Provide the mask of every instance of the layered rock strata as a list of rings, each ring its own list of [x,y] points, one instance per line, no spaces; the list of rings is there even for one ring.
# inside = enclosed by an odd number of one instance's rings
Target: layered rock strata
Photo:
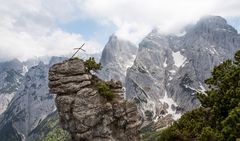
[[[141,118],[138,113],[136,104],[132,102],[125,101],[123,97],[122,86],[121,82],[112,80],[104,83],[109,87],[115,96],[113,100],[109,101],[102,95],[98,91],[98,83],[104,82],[98,78],[90,73],[86,72],[83,60],[75,59],[71,59],[54,65],[50,68],[49,73],[49,84],[50,92],[57,94],[56,99],[56,104],[60,118],[61,126],[70,133],[73,141],[137,141],[140,139],[139,134],[139,128],[141,125]]]

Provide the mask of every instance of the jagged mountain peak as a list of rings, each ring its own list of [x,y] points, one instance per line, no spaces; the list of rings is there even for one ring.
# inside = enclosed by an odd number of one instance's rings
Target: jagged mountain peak
[[[209,52],[215,53],[214,52],[219,55],[221,54],[225,55],[230,53],[227,52],[231,52],[230,54],[234,53],[237,47],[239,47],[240,39],[240,37],[236,29],[235,29],[230,25],[229,25],[225,19],[219,16],[208,16],[202,18],[193,26],[191,28],[186,34],[184,37],[184,41],[182,41],[183,47],[186,48],[205,49],[209,50],[213,50]],[[192,45],[195,44],[199,44],[195,46]]]
[[[14,70],[19,71],[19,68],[22,68],[23,65],[22,62],[21,62],[17,59],[12,59],[14,60],[10,60],[5,62],[1,62],[0,65],[0,69],[3,70],[9,70],[13,69]]]
[[[205,16],[201,18],[200,19],[198,22],[198,23],[213,24],[227,24],[227,22],[223,17],[219,16],[215,16],[207,15],[209,16]]]
[[[173,119],[176,119],[180,117],[181,113],[191,110],[199,106],[200,103],[196,97],[195,93],[205,89],[204,80],[210,76],[212,68],[224,60],[229,59],[240,47],[240,36],[232,26],[228,25],[225,19],[217,16],[212,16],[208,17],[205,17],[192,26],[181,36],[165,35],[160,33],[155,29],[145,37],[139,45],[139,49],[133,66],[127,71],[126,82],[126,95],[127,99],[133,99],[139,104],[139,108],[145,117],[151,121],[155,119],[159,119],[171,113]]]
[[[42,61],[40,61],[37,66],[40,66],[41,67],[45,65],[46,64]]]
[[[126,42],[132,44],[133,44],[133,43],[126,39],[122,38],[119,36],[115,34],[112,34],[109,38],[108,43],[111,42]]]
[[[16,58],[14,58],[14,59],[3,62],[6,63],[17,63],[17,64],[22,62],[20,61]]]
[[[100,61],[103,67],[101,71],[98,72],[100,78],[104,79],[105,80],[115,79],[119,80],[124,83],[125,79],[126,72],[127,68],[131,67],[135,58],[137,52],[137,48],[136,45],[135,45],[129,41],[120,39],[115,35],[112,35],[109,39],[108,43],[106,44],[104,49],[103,50],[102,55]]]
[[[235,29],[230,25],[229,25],[225,19],[219,16],[204,16],[206,17],[202,17],[196,24],[192,30],[193,33],[197,35],[202,34],[200,35],[212,33],[211,35],[215,36],[215,34],[222,34],[226,35],[227,34],[236,34],[234,35],[238,34],[237,30]]]
[[[109,38],[109,41],[114,41],[118,40],[118,36],[116,34],[112,34]]]
[[[152,39],[153,38],[164,39],[168,39],[170,37],[175,36],[177,36],[172,33],[166,34],[168,33],[162,33],[159,28],[154,28],[149,32],[151,33],[147,34],[146,38]]]
[[[117,36],[118,35],[112,34],[109,38],[109,39],[103,51],[104,53],[107,50],[111,49],[112,52],[119,52],[119,51],[123,52],[125,48],[125,50],[126,50],[130,48],[135,48],[135,49],[137,48],[135,44],[127,40],[122,39]]]

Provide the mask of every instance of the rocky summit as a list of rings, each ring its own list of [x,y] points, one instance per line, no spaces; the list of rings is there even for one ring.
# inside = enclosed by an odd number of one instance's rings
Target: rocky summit
[[[101,79],[105,80],[109,80],[113,79],[121,81],[124,85],[125,84],[125,80],[126,74],[127,69],[133,65],[134,60],[136,56],[137,50],[137,46],[136,46],[132,43],[129,41],[128,41],[121,39],[115,35],[112,35],[109,39],[102,52],[102,55],[100,61],[102,68],[99,72],[98,70],[98,75]]]
[[[162,34],[156,29],[147,35],[140,44],[136,58],[132,67],[127,70],[126,81],[126,99],[135,99],[141,112],[146,119],[151,122],[156,121],[162,122],[167,117],[172,116],[172,119],[177,120],[184,113],[200,106],[200,103],[195,94],[204,91],[208,88],[203,81],[211,75],[211,72],[214,66],[220,64],[223,60],[230,59],[239,48],[240,50],[240,36],[232,26],[228,25],[226,20],[218,16],[208,16],[200,19],[196,24],[189,27],[181,34],[177,35],[170,35]]]
[[[70,59],[52,66],[49,71],[49,87],[51,93],[57,94],[56,99],[56,104],[60,118],[61,126],[70,133],[73,141],[136,141],[140,140],[139,127],[141,126],[142,120],[139,114],[138,115],[137,107],[135,103],[124,100],[123,95],[121,82],[112,80],[107,82],[101,80],[96,76],[86,71],[83,60],[78,59]],[[98,85],[100,83],[106,84],[114,95],[114,98],[110,100],[105,97],[99,92]]]

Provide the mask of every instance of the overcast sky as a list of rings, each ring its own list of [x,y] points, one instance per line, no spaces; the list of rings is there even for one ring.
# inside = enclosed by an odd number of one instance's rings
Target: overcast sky
[[[80,46],[82,43],[86,43],[85,49],[90,53],[100,52],[111,34],[115,33],[121,38],[129,40],[137,44],[141,41],[144,36],[154,28],[158,27],[162,33],[176,33],[180,32],[182,27],[190,23],[195,23],[201,17],[205,15],[219,15],[227,19],[230,24],[240,29],[240,0],[153,0],[0,0],[0,61],[16,58],[24,60],[32,57],[50,55],[63,55],[73,52],[72,48]]]

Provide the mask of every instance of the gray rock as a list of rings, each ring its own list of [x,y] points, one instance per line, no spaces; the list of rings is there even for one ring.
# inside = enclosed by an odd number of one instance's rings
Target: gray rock
[[[101,57],[100,62],[103,67],[101,71],[98,71],[98,75],[101,79],[108,80],[109,80],[113,79],[121,81],[124,85],[125,82],[125,79],[127,68],[131,67],[136,56],[137,51],[137,47],[132,43],[131,42],[119,39],[117,36],[113,35],[109,38],[109,40],[107,44],[106,44]]]
[[[15,134],[19,134],[22,140],[29,141],[29,134],[37,127],[39,123],[43,120],[50,114],[56,110],[54,102],[54,96],[49,93],[48,84],[48,66],[40,62],[37,66],[31,67],[25,75],[21,86],[12,100],[9,105],[7,109],[2,116],[0,123],[0,135],[5,134],[5,132],[10,127],[6,127],[7,124],[12,127],[18,133],[14,133],[14,131],[7,133],[11,136],[14,136]]]
[[[112,80],[107,82],[106,83],[114,93],[117,96],[111,101],[109,101],[100,94],[97,89],[96,86],[101,80],[96,77],[86,72],[83,61],[76,59],[72,59],[54,65],[49,71],[49,83],[50,91],[57,94],[56,100],[56,104],[60,118],[61,126],[70,133],[73,141],[79,141],[83,140],[90,141],[139,141],[140,137],[139,133],[139,129],[141,125],[141,118],[138,113],[136,104],[131,102],[125,101],[121,95],[123,95],[121,82]],[[82,84],[88,82],[86,86]],[[74,73],[70,72],[74,69]]]
[[[12,99],[15,95],[19,89],[23,81],[23,79],[25,72],[25,66],[19,60],[15,59],[10,61],[0,63],[0,116],[3,112],[4,113]]]
[[[126,83],[126,95],[127,99],[133,99],[138,103],[138,107],[144,117],[150,121],[150,122],[157,119],[160,120],[170,114],[175,121],[185,112],[200,106],[200,102],[196,97],[196,92],[204,91],[204,89],[207,89],[203,81],[209,77],[214,66],[219,64],[224,60],[232,58],[234,54],[240,47],[240,36],[234,28],[227,24],[226,20],[217,16],[209,16],[201,19],[196,25],[189,27],[184,34],[176,36],[177,35],[163,35],[154,30],[145,37],[139,45],[137,56],[132,67],[127,70]]]
[[[54,65],[50,68],[50,72],[53,73],[58,72],[58,74],[62,74],[68,76],[81,74],[85,73],[84,63],[83,65],[82,61],[80,61],[77,59],[72,59],[70,60],[66,60],[64,64],[63,62],[63,65],[56,64]]]
[[[6,138],[13,138],[17,141],[24,140],[28,141],[42,136],[42,134],[35,134],[34,137],[31,137],[30,133],[50,114],[56,110],[54,100],[54,96],[49,93],[48,84],[48,70],[52,63],[56,63],[65,59],[66,58],[60,57],[52,57],[50,64],[47,65],[37,59],[29,60],[25,62],[21,62],[15,59],[11,61],[0,63],[0,69],[1,71],[0,76],[4,73],[7,72],[6,78],[0,77],[0,86],[2,81],[5,81],[5,86],[0,90],[3,90],[8,92],[11,97],[7,96],[8,103],[0,101],[1,105],[2,104],[7,104],[5,108],[6,111],[0,116],[0,133],[1,139],[6,140]],[[1,93],[0,95],[0,99],[1,100]]]

